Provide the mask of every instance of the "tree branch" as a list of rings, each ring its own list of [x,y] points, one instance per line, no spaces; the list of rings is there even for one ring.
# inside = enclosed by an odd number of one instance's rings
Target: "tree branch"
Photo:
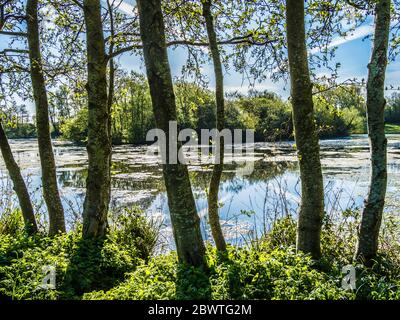
[[[9,53],[19,53],[28,54],[29,52],[29,50],[21,49],[16,49],[8,48],[6,49],[5,49],[1,51],[0,52],[1,56],[2,55]]]
[[[0,31],[0,34],[11,36],[18,36],[27,37],[27,33],[23,32],[19,32],[5,31]]]
[[[220,45],[233,45],[246,44],[258,46],[262,46],[278,41],[274,39],[266,40],[261,42],[252,40],[253,33],[249,35],[231,38],[231,39],[220,41],[217,43]],[[210,43],[206,42],[195,42],[184,40],[177,40],[166,43],[167,47],[179,45],[184,45],[198,47],[208,47]],[[115,51],[110,55],[108,55],[108,59],[113,58],[123,53],[128,52],[134,49],[141,49],[144,47],[140,44],[135,44]]]

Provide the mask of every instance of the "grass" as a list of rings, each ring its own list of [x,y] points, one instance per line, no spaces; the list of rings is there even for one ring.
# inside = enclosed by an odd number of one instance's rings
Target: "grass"
[[[388,134],[400,134],[400,124],[391,124],[387,123],[386,125],[385,123],[385,133]]]

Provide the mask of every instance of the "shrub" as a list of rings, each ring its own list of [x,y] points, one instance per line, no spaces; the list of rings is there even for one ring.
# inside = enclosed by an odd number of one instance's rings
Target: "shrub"
[[[69,119],[65,119],[65,120],[60,126],[60,130],[63,139],[71,141],[78,143],[86,143],[87,139],[88,130],[87,126],[88,120],[88,110],[85,106],[84,108],[80,109],[75,117]]]
[[[0,234],[0,298],[27,299],[116,299],[120,300],[177,299],[276,299],[286,300],[329,299],[400,299],[400,289],[399,247],[394,245],[381,253],[371,269],[357,265],[357,290],[347,292],[341,288],[343,276],[342,267],[351,263],[358,216],[356,212],[344,212],[344,223],[335,224],[330,216],[325,219],[322,240],[324,258],[316,263],[307,255],[294,251],[296,222],[290,217],[277,221],[269,235],[249,247],[229,247],[223,255],[208,245],[205,266],[199,268],[191,267],[178,263],[176,252],[150,257],[156,240],[154,228],[136,211],[122,213],[112,224],[109,235],[104,239],[82,241],[79,230],[51,238],[42,236],[28,237],[19,231],[15,234]],[[36,290],[43,278],[41,268],[46,265],[57,266],[57,290]],[[384,226],[384,235],[390,239],[399,230]]]
[[[0,233],[0,296],[16,299],[73,299],[78,298],[85,292],[94,290],[109,289],[124,279],[126,273],[131,272],[141,263],[141,259],[148,259],[154,248],[154,242],[156,230],[151,230],[152,226],[141,216],[137,212],[131,215],[125,214],[116,219],[116,223],[111,226],[109,234],[103,239],[82,239],[80,227],[73,231],[53,237],[38,235],[30,237],[20,232],[13,235]],[[56,279],[57,285],[56,290],[37,290],[44,276],[41,269],[45,266],[54,266],[56,270]]]
[[[325,138],[342,137],[347,136],[354,132],[363,132],[364,121],[363,117],[360,116],[359,111],[354,108],[337,109],[333,106],[320,103],[319,104],[319,100],[316,100],[316,109],[315,113],[316,117],[316,122],[319,135],[320,138]]]
[[[28,138],[35,138],[37,137],[36,128],[35,124],[31,123],[18,123],[20,124],[11,125],[7,125],[5,128],[6,134],[9,139]]]
[[[220,257],[214,249],[209,248],[207,253],[208,269],[186,267],[177,263],[175,254],[156,257],[147,264],[140,266],[131,274],[130,278],[118,286],[108,291],[101,291],[85,294],[83,299],[197,299],[201,298],[224,299],[335,299],[348,298],[349,294],[343,291],[338,285],[338,281],[316,270],[310,258],[301,254],[296,254],[292,248],[285,250],[277,249],[269,252],[262,246],[258,248],[229,248],[227,255]]]
[[[22,212],[18,209],[14,210],[6,210],[1,214],[0,219],[0,235],[14,235],[21,234],[24,230],[24,224],[22,214]]]

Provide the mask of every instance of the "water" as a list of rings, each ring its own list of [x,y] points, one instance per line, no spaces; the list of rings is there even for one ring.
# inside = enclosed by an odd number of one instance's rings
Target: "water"
[[[269,229],[273,221],[283,216],[296,214],[300,198],[300,188],[298,166],[293,143],[289,142],[279,143],[256,143],[254,149],[255,171],[248,176],[239,176],[235,170],[238,165],[226,164],[220,191],[220,213],[223,229],[228,240],[236,243],[246,241],[247,237],[257,235]],[[111,207],[114,211],[124,207],[139,206],[151,218],[163,221],[163,233],[170,243],[171,232],[167,201],[160,163],[158,157],[146,155],[147,146],[115,146],[113,151]],[[326,211],[330,214],[348,209],[356,210],[362,207],[367,192],[369,177],[369,151],[367,135],[356,135],[349,138],[321,141],[321,158],[324,176]],[[80,217],[85,190],[85,182],[87,170],[87,156],[85,148],[61,141],[54,141],[54,148],[58,170],[57,174],[67,220],[70,225]],[[36,140],[10,140],[15,157],[21,168],[38,211],[45,212],[40,186],[40,164]],[[211,241],[207,220],[207,210],[206,191],[210,178],[212,168],[208,165],[190,165],[189,169],[204,238]],[[388,135],[388,171],[389,183],[386,210],[397,210],[400,169],[400,135]],[[3,195],[0,199],[0,212],[4,212],[5,208],[18,205],[1,158],[0,163],[0,186]]]

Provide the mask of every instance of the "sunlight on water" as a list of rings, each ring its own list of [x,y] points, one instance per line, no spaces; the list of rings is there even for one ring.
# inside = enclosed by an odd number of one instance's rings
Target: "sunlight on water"
[[[220,213],[222,225],[228,240],[235,243],[246,241],[246,236],[258,235],[269,229],[274,220],[287,215],[296,215],[300,199],[300,183],[294,147],[292,142],[279,143],[255,143],[255,170],[251,175],[242,177],[236,174],[237,164],[227,164],[222,178],[220,193]],[[172,239],[166,194],[159,159],[155,156],[146,155],[147,146],[118,146],[114,147],[112,173],[112,196],[111,207],[115,210],[128,206],[139,205],[150,217],[163,221],[163,234],[169,243]],[[326,211],[331,214],[345,210],[361,208],[368,188],[369,170],[368,160],[369,156],[368,140],[366,135],[357,135],[350,138],[321,141],[321,158],[324,174]],[[58,169],[58,179],[65,209],[67,213],[67,220],[70,224],[80,217],[85,191],[87,157],[85,148],[61,141],[54,141],[54,147]],[[36,206],[44,213],[44,207],[40,190],[40,166],[36,140],[10,140],[16,159],[22,169]],[[210,231],[207,222],[207,209],[206,192],[211,174],[211,165],[191,165],[189,168],[198,211],[202,221],[202,227],[204,238],[211,241]],[[389,208],[396,205],[398,196],[395,192],[400,177],[400,135],[388,135],[389,147],[388,161],[389,183],[387,204]],[[2,211],[16,201],[4,164],[0,162],[1,173],[0,186],[3,195],[0,205]],[[242,159],[233,158],[237,162]]]

